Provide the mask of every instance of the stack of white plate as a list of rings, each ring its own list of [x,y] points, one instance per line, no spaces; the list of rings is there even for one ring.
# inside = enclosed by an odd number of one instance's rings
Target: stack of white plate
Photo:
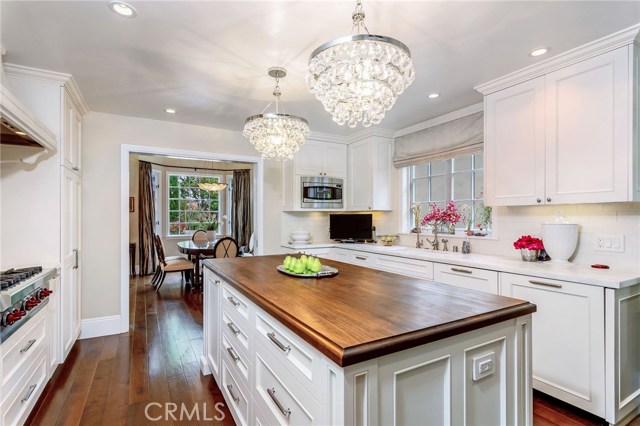
[[[310,243],[311,241],[311,236],[309,232],[304,230],[296,230],[298,231],[294,231],[289,235],[290,241],[290,243],[294,245],[305,245]]]

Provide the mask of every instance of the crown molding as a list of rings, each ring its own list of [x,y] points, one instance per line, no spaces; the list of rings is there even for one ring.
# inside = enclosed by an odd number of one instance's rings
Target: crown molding
[[[394,137],[398,137],[417,132],[434,126],[458,119],[459,118],[473,114],[484,110],[483,101],[463,108],[416,124],[399,130],[395,133]]]
[[[347,137],[346,138],[348,144],[354,143],[371,137],[377,137],[388,138],[392,139],[394,137],[395,131],[379,127],[373,127],[371,128],[364,129]]]
[[[529,66],[483,84],[476,86],[473,88],[484,95],[492,93],[523,82],[549,73],[559,69],[624,46],[634,43],[638,45],[638,40],[640,29],[640,23],[588,43],[540,62]]]
[[[324,142],[328,142],[346,144],[347,142],[345,136],[316,132],[311,132],[307,139],[308,140],[312,140]]]
[[[29,67],[8,63],[4,64],[5,74],[9,75],[45,81],[55,83],[65,87],[69,92],[81,116],[85,115],[90,111],[88,106],[78,87],[77,83],[72,75],[53,71],[45,70]]]

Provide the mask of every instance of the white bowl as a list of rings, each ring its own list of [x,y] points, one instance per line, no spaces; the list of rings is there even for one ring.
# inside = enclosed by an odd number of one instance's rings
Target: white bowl
[[[576,248],[578,239],[578,224],[564,223],[555,222],[557,223],[546,223],[542,224],[542,238],[544,247],[552,262],[561,263],[567,263],[569,258],[572,256]]]
[[[306,234],[302,234],[298,233],[299,234],[293,233],[290,234],[290,238],[292,241],[299,242],[309,241],[311,237],[309,233],[307,231]]]

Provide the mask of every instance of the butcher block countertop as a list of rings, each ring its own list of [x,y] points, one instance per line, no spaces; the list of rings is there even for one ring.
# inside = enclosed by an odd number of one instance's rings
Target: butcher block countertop
[[[266,312],[275,318],[338,365],[343,367],[473,330],[535,312],[536,306],[525,301],[450,286],[334,261],[322,259],[323,264],[338,268],[339,274],[333,277],[315,279],[291,277],[277,271],[276,267],[283,263],[284,255],[207,259],[204,264]]]

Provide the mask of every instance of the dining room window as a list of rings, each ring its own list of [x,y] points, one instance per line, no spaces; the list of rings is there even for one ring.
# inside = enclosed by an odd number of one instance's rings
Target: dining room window
[[[168,207],[167,211],[168,219],[168,236],[188,236],[197,230],[220,230],[221,206],[222,202],[220,192],[203,190],[197,184],[202,183],[209,183],[223,181],[224,177],[220,175],[204,175],[168,173]]]

